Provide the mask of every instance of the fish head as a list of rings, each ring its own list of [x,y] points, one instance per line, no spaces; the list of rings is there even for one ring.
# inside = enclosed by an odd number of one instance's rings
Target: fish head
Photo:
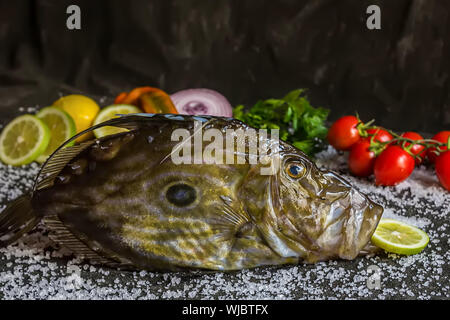
[[[271,193],[272,205],[279,230],[283,235],[299,244],[306,252],[304,260],[312,262],[338,257],[344,259],[354,259],[369,241],[383,212],[383,208],[372,201],[365,195],[354,188],[351,184],[335,173],[327,170],[321,170],[303,154],[295,152],[287,154],[281,157],[279,174],[272,176]]]

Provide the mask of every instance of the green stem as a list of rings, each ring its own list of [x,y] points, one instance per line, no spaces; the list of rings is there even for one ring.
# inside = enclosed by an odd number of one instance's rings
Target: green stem
[[[372,125],[375,120],[373,119],[366,123],[360,122],[357,127],[362,137],[366,137],[370,136],[371,150],[377,154],[383,151],[387,145],[391,144],[395,142],[400,142],[401,147],[411,155],[416,158],[421,156],[412,154],[411,149],[414,145],[419,145],[424,146],[424,150],[420,153],[424,152],[430,148],[435,148],[433,151],[437,154],[441,153],[440,147],[445,147],[450,151],[450,135],[447,143],[443,143],[432,139],[428,139],[414,140],[407,138],[403,137],[395,132],[391,130]],[[368,134],[366,131],[370,129],[382,129],[386,131],[391,134],[394,138],[388,141],[382,142],[374,141],[374,137],[378,134],[376,133],[372,134]],[[359,121],[359,116],[357,113],[357,117]],[[406,146],[407,142],[410,145]]]
[[[380,142],[381,144],[386,145],[391,143],[396,142],[410,143],[411,146],[415,144],[416,145],[421,145],[425,147],[425,149],[427,149],[433,147],[445,147],[448,145],[447,144],[431,139],[427,139],[415,140],[399,136],[395,138],[385,142]]]

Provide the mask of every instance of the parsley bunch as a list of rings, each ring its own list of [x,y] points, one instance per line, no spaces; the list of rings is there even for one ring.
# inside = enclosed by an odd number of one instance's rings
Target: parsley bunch
[[[248,111],[244,111],[245,105],[239,105],[234,108],[233,113],[234,118],[238,119],[249,125],[258,129],[279,129],[280,138],[311,156],[323,149],[326,136],[328,131],[325,125],[325,121],[330,113],[328,109],[312,107],[304,93],[305,89],[300,89],[289,92],[283,99],[270,99],[259,101],[252,107]]]

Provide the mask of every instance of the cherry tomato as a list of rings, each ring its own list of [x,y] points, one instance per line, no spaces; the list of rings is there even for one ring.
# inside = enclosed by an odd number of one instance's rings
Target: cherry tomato
[[[446,190],[450,191],[450,151],[446,151],[438,156],[436,159],[435,164],[435,168],[436,174],[441,184]]]
[[[367,132],[370,135],[376,135],[373,137],[373,141],[381,142],[385,142],[389,141],[393,139],[393,136],[387,131],[381,128],[370,128],[372,129],[368,129]]]
[[[450,135],[450,131],[442,131],[433,136],[432,139],[443,143],[447,143]],[[437,157],[437,155],[433,152],[432,151],[437,149],[435,148],[429,148],[427,152],[427,157],[430,163],[434,163]],[[438,149],[443,151],[448,149],[447,148],[442,146]]]
[[[406,151],[399,146],[393,145],[388,147],[379,155],[375,161],[374,170],[376,185],[393,186],[407,179],[414,170],[415,162],[413,157]]]
[[[416,165],[422,163],[424,157],[426,152],[425,150],[425,146],[415,144],[411,147],[410,152],[413,154],[418,156],[420,156],[415,158]],[[401,135],[401,136],[412,140],[423,140],[423,137],[419,134],[415,132],[406,132]],[[410,145],[412,143],[405,143],[406,147]]]
[[[333,123],[333,124],[329,130],[327,138],[329,142],[335,149],[340,150],[348,150],[360,139],[360,135],[357,127],[359,120],[354,116],[343,116]]]
[[[365,177],[370,176],[373,172],[374,165],[376,156],[374,152],[369,149],[370,145],[370,138],[366,138],[359,141],[355,144],[352,147],[349,154],[348,165],[349,163],[349,169],[352,174],[356,176]]]

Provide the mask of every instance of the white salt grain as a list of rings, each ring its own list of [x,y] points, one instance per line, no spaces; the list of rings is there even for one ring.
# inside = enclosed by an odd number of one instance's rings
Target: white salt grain
[[[7,299],[302,299],[371,299],[414,298],[419,299],[448,298],[450,294],[449,271],[449,227],[450,195],[440,187],[432,170],[422,167],[418,168],[409,179],[396,187],[386,188],[374,186],[372,179],[358,179],[347,174],[346,156],[338,154],[330,148],[318,155],[318,165],[338,171],[355,186],[385,207],[385,216],[400,220],[423,229],[428,233],[431,239],[430,245],[420,254],[406,257],[393,254],[380,254],[348,261],[331,261],[318,263],[313,265],[301,264],[297,266],[271,267],[227,273],[180,272],[176,273],[159,273],[144,271],[122,271],[89,264],[73,257],[69,251],[51,242],[43,226],[39,225],[37,229],[7,248],[0,249],[0,298]],[[0,164],[0,203],[4,204],[20,195],[31,187],[39,167],[36,163],[19,169]],[[369,267],[379,267],[381,288],[372,288],[367,285],[373,274]]]

